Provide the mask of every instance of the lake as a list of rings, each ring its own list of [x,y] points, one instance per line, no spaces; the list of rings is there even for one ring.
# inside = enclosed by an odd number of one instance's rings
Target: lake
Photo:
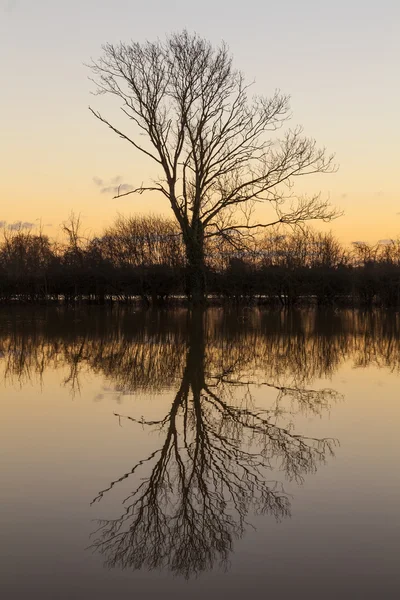
[[[7,600],[22,599],[199,598],[294,598],[397,599],[400,595],[400,481],[398,463],[400,455],[400,314],[388,311],[298,309],[287,311],[241,307],[236,309],[210,308],[203,312],[81,308],[11,308],[0,311],[0,434],[1,504],[0,593]]]

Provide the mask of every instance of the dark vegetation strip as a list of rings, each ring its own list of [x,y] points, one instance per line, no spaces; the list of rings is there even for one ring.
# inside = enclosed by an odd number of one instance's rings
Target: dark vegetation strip
[[[142,301],[147,304],[184,301],[188,294],[185,252],[181,236],[173,222],[159,217],[119,217],[116,222],[99,236],[89,238],[84,235],[78,218],[72,216],[63,226],[64,243],[53,241],[43,233],[21,227],[10,229],[3,227],[0,239],[0,303],[27,303],[74,302],[101,303]],[[344,304],[400,306],[400,240],[390,240],[374,245],[355,243],[350,249],[343,246],[330,234],[304,229],[293,232],[271,231],[247,241],[246,247],[236,248],[222,238],[213,240],[206,249],[206,270],[207,292],[210,301],[256,302],[292,305],[312,302],[321,305]]]

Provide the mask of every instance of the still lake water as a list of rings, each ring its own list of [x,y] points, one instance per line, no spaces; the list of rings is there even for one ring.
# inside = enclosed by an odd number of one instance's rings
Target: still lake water
[[[0,483],[0,596],[6,600],[31,598],[54,599],[202,598],[293,598],[396,599],[400,597],[400,473],[400,315],[393,312],[240,309],[233,311],[212,308],[200,315],[183,310],[161,312],[125,310],[3,310],[0,314]]]

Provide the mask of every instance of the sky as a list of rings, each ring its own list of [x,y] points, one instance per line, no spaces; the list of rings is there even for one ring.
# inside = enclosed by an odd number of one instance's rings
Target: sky
[[[152,164],[92,116],[88,109],[89,104],[111,120],[119,112],[118,103],[91,94],[94,88],[84,63],[100,56],[102,43],[153,40],[184,28],[196,32],[217,45],[222,39],[229,45],[235,64],[255,86],[255,91],[269,96],[277,89],[291,96],[292,125],[301,124],[306,133],[335,155],[340,168],[336,174],[311,177],[302,182],[302,188],[311,194],[319,191],[344,212],[344,216],[322,228],[334,232],[342,242],[373,241],[400,236],[400,193],[398,189],[400,122],[398,111],[400,104],[400,3],[396,0],[337,0],[333,2],[310,0],[287,0],[283,3],[266,0],[205,0],[201,2],[153,0],[0,0],[0,162],[0,222],[41,224],[46,233],[55,237],[61,222],[73,211],[80,214],[87,229],[95,233],[111,223],[118,213],[129,214],[152,212],[171,215],[166,199],[142,195],[112,200],[113,190],[117,185],[136,186],[157,175]]]

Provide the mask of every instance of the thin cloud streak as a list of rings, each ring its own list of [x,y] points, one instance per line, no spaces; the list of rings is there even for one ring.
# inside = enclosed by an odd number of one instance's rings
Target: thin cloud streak
[[[95,175],[92,179],[96,186],[100,188],[100,194],[108,194],[117,195],[128,192],[133,190],[133,186],[128,183],[122,183],[123,179],[122,175],[117,175],[106,181]]]
[[[118,195],[127,192],[131,191],[133,188],[133,186],[129,184],[124,183],[117,186],[111,186],[103,188],[101,191],[102,194],[111,194]]]
[[[37,227],[36,223],[25,221],[26,222],[17,221],[8,225],[7,224],[7,229],[11,231],[14,231],[26,229],[31,229]]]
[[[25,221],[24,222],[20,221],[16,221],[12,223],[7,224],[7,221],[1,219],[0,224],[0,228],[6,229],[10,231],[26,230],[29,229],[37,228],[37,224],[33,222]]]

